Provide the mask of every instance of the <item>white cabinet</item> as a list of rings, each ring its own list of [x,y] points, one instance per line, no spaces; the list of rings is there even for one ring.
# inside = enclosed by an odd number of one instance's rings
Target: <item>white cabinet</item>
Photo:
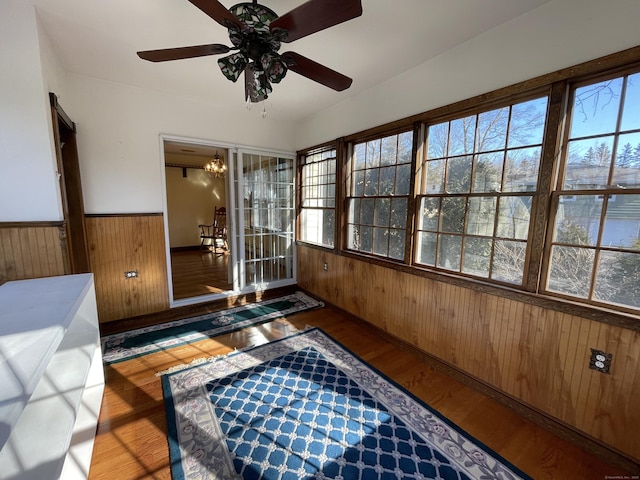
[[[9,282],[0,287],[0,480],[22,480],[87,478],[104,387],[104,378],[94,284],[92,273]]]

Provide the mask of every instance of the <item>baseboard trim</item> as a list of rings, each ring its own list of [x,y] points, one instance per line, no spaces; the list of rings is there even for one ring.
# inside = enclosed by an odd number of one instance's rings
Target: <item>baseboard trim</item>
[[[469,387],[474,389],[499,402],[519,415],[583,450],[631,474],[640,474],[640,462],[592,437],[542,412],[499,390],[487,383],[442,360],[391,334],[377,326],[316,295],[301,288],[301,290],[309,295],[320,299],[328,305],[342,312],[354,320],[365,323],[369,328],[373,328],[384,338],[402,348],[415,354],[432,367],[440,372]]]

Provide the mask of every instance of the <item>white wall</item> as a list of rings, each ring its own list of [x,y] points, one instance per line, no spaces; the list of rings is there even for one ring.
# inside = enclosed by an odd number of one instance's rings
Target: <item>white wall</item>
[[[160,135],[165,134],[233,144],[239,144],[294,151],[293,123],[261,118],[258,112],[247,110],[242,103],[237,111],[221,111],[211,104],[177,96],[170,96],[153,91],[69,73],[69,101],[64,100],[65,110],[77,124],[79,152],[86,214],[111,213],[150,213],[163,211],[161,146]]]
[[[226,207],[226,178],[216,178],[209,175],[202,169],[187,168],[185,178],[181,168],[171,167],[165,167],[165,176],[167,195],[167,206],[170,248],[195,246],[200,244],[200,224],[213,224],[214,207]],[[181,161],[197,164],[193,159],[202,157],[190,157],[183,155],[167,154],[164,160],[168,163],[177,163]]]
[[[0,222],[25,221],[56,221],[62,219],[62,214],[51,128],[51,117],[48,96],[48,87],[41,64],[38,26],[34,9],[14,0],[1,0],[0,8],[0,63],[2,71],[0,80]],[[52,57],[50,66],[56,62]]]
[[[296,133],[296,150],[309,147],[347,135],[449,104],[628,48],[640,45],[640,0],[554,0],[540,7],[475,38],[455,49],[341,103],[316,114],[297,124]]]

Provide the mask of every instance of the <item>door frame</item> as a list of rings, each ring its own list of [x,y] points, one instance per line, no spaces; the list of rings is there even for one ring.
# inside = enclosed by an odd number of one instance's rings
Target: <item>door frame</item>
[[[296,156],[295,152],[235,144],[229,142],[167,134],[159,134],[159,165],[161,173],[161,187],[163,207],[163,215],[169,303],[170,308],[200,303],[282,286],[296,284],[296,276],[295,221],[293,226],[294,230],[293,249],[293,279],[273,282],[261,285],[257,288],[253,285],[241,286],[244,282],[244,253],[240,250],[239,246],[244,244],[243,215],[236,222],[236,217],[240,208],[243,189],[242,164],[242,153],[269,155],[276,155],[293,159],[295,172]],[[168,215],[168,206],[166,182],[164,142],[172,142],[226,149],[227,167],[227,174],[225,178],[226,197],[230,215],[227,215],[228,235],[230,242],[232,266],[231,270],[233,278],[233,289],[229,291],[175,300],[173,296],[173,290]],[[295,192],[293,201],[295,206]]]
[[[49,96],[51,109],[53,136],[56,158],[57,172],[60,190],[66,240],[66,251],[62,253],[67,256],[65,270],[72,274],[87,273],[91,271],[86,232],[84,204],[76,136],[76,126],[59,104],[57,95],[50,91]]]

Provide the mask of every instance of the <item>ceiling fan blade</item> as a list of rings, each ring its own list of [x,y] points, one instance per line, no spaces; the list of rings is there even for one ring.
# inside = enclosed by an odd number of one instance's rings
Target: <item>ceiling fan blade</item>
[[[294,52],[286,52],[281,55],[288,68],[288,69],[337,91],[342,91],[350,87],[352,83],[352,79],[342,74],[301,55]]]
[[[361,0],[310,0],[271,22],[270,26],[271,30],[278,28],[286,30],[288,35],[284,42],[288,43],[314,33],[360,16],[362,12]]]
[[[241,22],[217,0],[188,0],[194,5],[217,22],[226,28],[227,28],[232,24],[240,28],[242,27]]]
[[[183,47],[155,50],[141,51],[137,53],[140,58],[154,62],[159,62],[182,59],[204,56],[221,54],[229,52],[230,48],[225,45],[219,44],[206,44],[208,45],[203,45]]]

